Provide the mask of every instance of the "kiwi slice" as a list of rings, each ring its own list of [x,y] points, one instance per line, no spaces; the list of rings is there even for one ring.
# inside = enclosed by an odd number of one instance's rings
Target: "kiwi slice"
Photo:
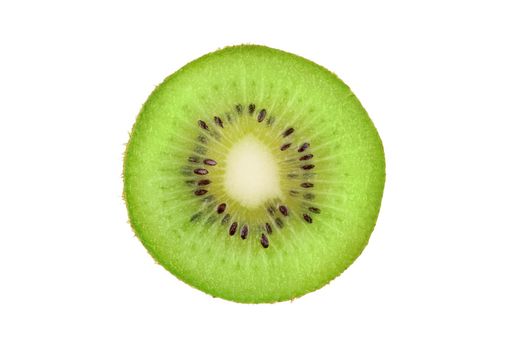
[[[323,67],[296,55],[263,46],[242,45],[227,48],[208,54],[186,65],[158,86],[145,103],[133,128],[124,158],[124,195],[132,228],[154,259],[181,280],[213,296],[239,302],[254,303],[290,300],[320,288],[345,270],[359,255],[367,243],[379,213],[385,179],[385,163],[382,143],[372,122],[356,97],[342,81]]]

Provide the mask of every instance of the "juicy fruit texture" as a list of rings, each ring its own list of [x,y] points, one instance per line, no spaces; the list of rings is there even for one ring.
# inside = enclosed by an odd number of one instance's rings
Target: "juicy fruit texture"
[[[255,303],[289,300],[320,288],[342,272],[357,258],[367,243],[378,216],[385,180],[385,160],[380,138],[366,112],[348,87],[332,73],[308,60],[282,51],[260,46],[242,45],[223,49],[199,58],[177,71],[156,88],[144,105],[134,126],[124,159],[124,194],[132,227],[152,256],[163,266],[183,281],[211,295],[239,302]]]

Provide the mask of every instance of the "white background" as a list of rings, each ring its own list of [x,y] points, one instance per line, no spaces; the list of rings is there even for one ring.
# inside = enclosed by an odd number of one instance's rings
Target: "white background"
[[[525,227],[524,223],[525,13],[517,1],[384,1],[295,3],[269,0],[254,3],[221,1],[195,2],[109,2],[1,1],[0,8],[0,349],[300,349],[525,349]],[[156,84],[189,61],[223,46],[256,42],[302,55],[332,70],[351,86],[373,119],[383,139],[387,160],[387,179],[381,215],[366,251],[345,273],[323,289],[293,301],[270,305],[243,305],[212,298],[180,282],[153,261],[131,231],[121,193],[122,153],[137,112]]]

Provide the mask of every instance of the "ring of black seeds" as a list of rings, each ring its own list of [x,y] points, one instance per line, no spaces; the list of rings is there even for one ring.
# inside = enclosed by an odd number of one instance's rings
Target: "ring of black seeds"
[[[191,186],[197,186],[193,191],[194,195],[199,197],[204,196],[203,201],[210,203],[216,212],[216,216],[224,214],[220,224],[224,225],[228,224],[233,216],[229,213],[225,213],[228,206],[226,202],[218,204],[210,202],[214,200],[212,180],[199,178],[210,173],[207,167],[215,167],[219,164],[213,159],[208,158],[203,159],[191,154],[187,159],[188,162],[197,164],[201,162],[205,167],[184,168],[182,172],[183,176],[194,176],[184,182]],[[197,127],[220,141],[219,129],[227,129],[227,125],[223,123],[223,118],[230,123],[235,122],[230,113],[226,113],[223,117],[214,114],[207,123],[207,118],[198,119]],[[289,207],[285,203],[276,205],[277,209],[271,204],[266,206],[267,215],[272,217],[276,227],[282,230],[285,225],[283,219],[290,220]],[[238,230],[241,240],[246,240],[249,235],[249,223],[240,224],[235,220],[227,229],[229,235],[234,236]],[[268,221],[262,225],[263,232],[259,239],[261,246],[265,249],[270,247],[269,235],[273,234],[273,227]],[[296,197],[303,192],[311,189],[315,186],[311,180],[297,183],[297,187],[289,190],[290,197]],[[194,150],[196,154],[206,155],[207,151],[208,138],[204,135],[198,135]],[[321,209],[312,205],[315,195],[310,192],[305,192],[302,197],[310,204],[302,206],[310,212],[317,215],[321,214]],[[267,118],[267,110],[263,107],[256,115],[257,122],[261,123],[266,119],[266,126],[273,125],[275,118],[271,116]],[[313,163],[303,164],[298,167],[304,172],[304,176],[310,178],[314,173],[307,173],[316,167]],[[290,126],[281,132],[282,138],[294,138],[290,135],[295,133],[295,128]],[[280,151],[285,152],[292,150],[293,142],[289,141],[283,143],[280,147]],[[310,142],[301,142],[297,148],[297,152],[301,153],[310,148]],[[310,161],[315,157],[312,152],[295,159],[300,162]],[[205,214],[201,211],[191,216],[190,222],[198,222]],[[232,108],[239,116],[245,112],[242,104],[237,104]],[[247,109],[247,114],[254,115],[257,106],[253,103],[249,103]],[[301,213],[302,219],[309,224],[313,223],[312,217],[306,213]],[[206,223],[209,225],[214,223],[219,217],[208,216]],[[300,176],[296,173],[289,173],[287,178],[296,179]],[[276,217],[277,210],[282,217]],[[213,195],[203,196],[211,192]],[[293,158],[288,160],[293,163]]]

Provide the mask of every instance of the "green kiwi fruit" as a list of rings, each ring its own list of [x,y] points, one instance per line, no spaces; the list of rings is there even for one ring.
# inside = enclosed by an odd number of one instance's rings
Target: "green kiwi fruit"
[[[243,45],[225,48],[206,55],[188,64],[170,76],[154,90],[143,106],[131,133],[124,160],[124,196],[132,228],[154,259],[181,280],[213,296],[244,303],[258,303],[291,300],[322,287],[345,270],[359,255],[367,243],[379,213],[385,180],[385,160],[381,140],[372,122],[354,94],[338,77],[324,68],[302,57],[264,46]]]

